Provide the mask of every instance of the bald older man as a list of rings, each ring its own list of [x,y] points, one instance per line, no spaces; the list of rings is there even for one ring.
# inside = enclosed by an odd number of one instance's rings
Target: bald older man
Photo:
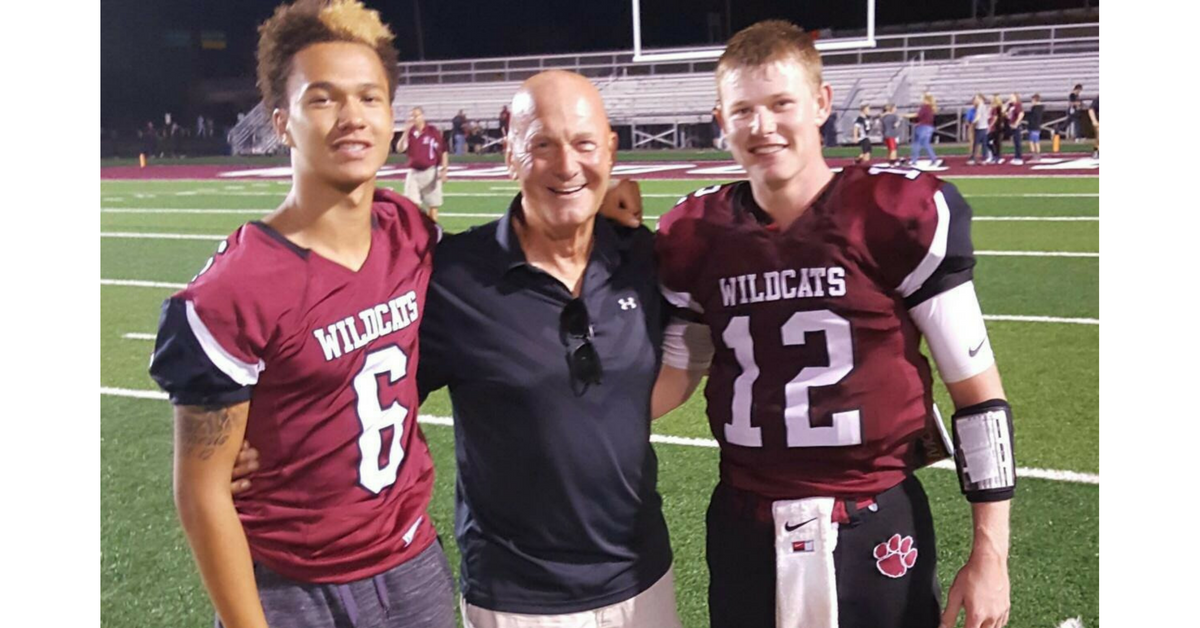
[[[609,185],[617,144],[598,92],[586,78],[569,72],[549,71],[528,79],[514,98],[506,161],[521,190],[501,219],[444,239],[438,246],[420,338],[421,356],[418,383],[423,395],[447,385],[454,408],[457,463],[456,537],[462,554],[461,579],[464,623],[475,628],[542,626],[632,626],[662,628],[677,626],[669,538],[656,487],[658,462],[649,441],[651,391],[659,365],[664,313],[654,264],[653,235],[646,229],[617,227],[597,215]]]

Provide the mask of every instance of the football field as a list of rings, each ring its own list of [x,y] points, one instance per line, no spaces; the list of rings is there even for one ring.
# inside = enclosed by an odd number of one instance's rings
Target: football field
[[[975,281],[1008,397],[1014,407],[1019,484],[1013,507],[1011,565],[1012,603],[1011,627],[1051,627],[1078,615],[1087,627],[1099,626],[1099,177],[952,178],[976,212],[972,232],[978,258]],[[106,181],[101,182],[101,410],[102,624],[107,627],[212,626],[212,612],[175,515],[171,492],[171,410],[146,371],[162,301],[194,276],[228,233],[277,206],[291,182],[206,180]],[[702,393],[655,425],[660,485],[675,554],[675,573],[680,616],[689,628],[707,626],[704,512],[717,477],[717,452],[705,418]],[[971,509],[960,493],[951,464],[918,472],[931,498],[937,528],[939,569],[945,591],[970,551]],[[448,396],[442,391],[430,397],[419,412],[439,472],[431,512],[456,573],[459,559],[453,540],[454,447]],[[517,189],[512,181],[450,181],[441,222],[450,233],[498,218]],[[649,227],[683,195],[715,181],[679,180],[641,181]],[[954,408],[940,383],[936,401],[947,418]],[[401,180],[384,180],[384,186],[402,189]]]

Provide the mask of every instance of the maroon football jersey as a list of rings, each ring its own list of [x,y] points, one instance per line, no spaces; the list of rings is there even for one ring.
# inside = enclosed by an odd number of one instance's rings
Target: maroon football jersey
[[[418,325],[423,312],[438,230],[411,202],[387,190],[377,190],[372,208],[371,248],[363,266],[356,272],[292,243],[262,222],[246,224],[219,245],[218,252],[190,284],[165,302],[150,373],[178,405],[227,405],[250,400],[246,437],[260,452],[261,470],[255,474],[251,489],[234,499],[255,560],[290,578],[311,582],[348,582],[381,573],[417,555],[436,539],[427,512],[435,469],[417,422]]]
[[[969,235],[970,209],[954,187],[919,171],[854,168],[837,173],[812,207],[783,231],[754,202],[748,181],[704,188],[686,197],[659,222],[657,249],[664,292],[683,316],[707,324],[716,350],[705,391],[710,428],[721,446],[721,477],[735,487],[777,500],[821,496],[862,499],[892,487],[923,462],[918,444],[933,409],[930,366],[920,352],[920,335],[907,311],[927,298],[970,280],[974,262]]]
[[[432,125],[426,124],[423,130],[418,132],[415,127],[410,129],[406,152],[409,167],[422,170],[439,165],[443,154],[446,150],[442,134]]]

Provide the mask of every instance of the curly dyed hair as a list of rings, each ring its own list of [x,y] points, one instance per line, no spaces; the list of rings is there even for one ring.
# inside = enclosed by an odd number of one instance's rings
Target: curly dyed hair
[[[277,7],[273,15],[259,27],[260,35],[257,54],[257,82],[264,101],[269,108],[287,108],[287,80],[292,68],[292,60],[297,53],[310,45],[327,42],[348,42],[365,44],[375,50],[383,66],[388,82],[388,98],[394,94],[399,75],[398,52],[394,44],[394,36],[387,25],[383,24],[377,11],[367,9],[359,0],[299,0]]]
[[[718,85],[724,74],[733,69],[759,67],[775,61],[794,58],[803,65],[813,88],[818,90],[822,82],[822,62],[811,37],[798,26],[783,20],[765,20],[752,25],[736,33],[729,41],[718,63],[716,74]]]

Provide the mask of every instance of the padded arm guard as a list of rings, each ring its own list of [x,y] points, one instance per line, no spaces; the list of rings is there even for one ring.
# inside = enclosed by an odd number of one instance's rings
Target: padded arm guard
[[[952,418],[952,433],[955,452],[955,461],[962,491],[971,503],[999,501],[1012,499],[1016,481],[1016,467],[1013,452],[1013,423],[1011,406],[1005,400],[993,399],[957,411]]]

